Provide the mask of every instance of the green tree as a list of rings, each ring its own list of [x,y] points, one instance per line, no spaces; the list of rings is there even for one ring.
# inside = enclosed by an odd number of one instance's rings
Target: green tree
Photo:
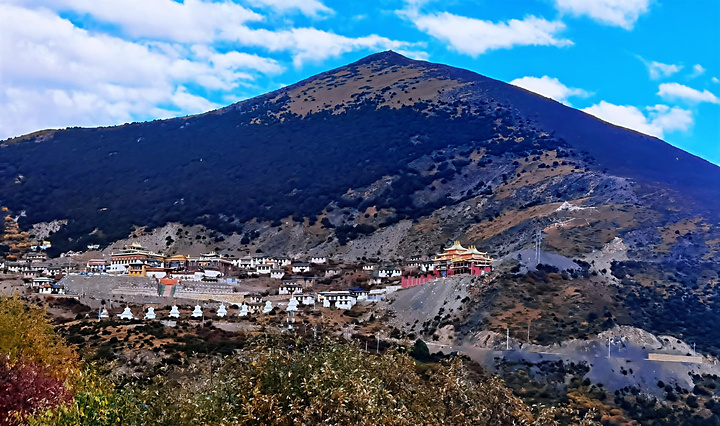
[[[421,339],[417,339],[414,344],[409,354],[414,358],[420,360],[426,360],[430,358],[430,353],[428,348],[425,342]]]

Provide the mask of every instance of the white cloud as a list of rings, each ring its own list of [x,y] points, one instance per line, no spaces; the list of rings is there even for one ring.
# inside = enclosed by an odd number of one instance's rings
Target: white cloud
[[[411,48],[416,44],[393,40],[376,35],[363,36],[354,38],[312,28],[295,28],[287,30],[273,31],[262,29],[254,29],[241,26],[234,28],[226,34],[228,38],[245,45],[258,47],[273,51],[290,51],[293,55],[293,64],[298,67],[309,61],[320,61],[332,57],[336,57],[347,52],[366,49],[373,50],[398,50]]]
[[[251,10],[227,0],[216,2],[196,0],[186,0],[182,3],[172,0],[31,0],[21,3],[27,7],[27,3],[60,12],[73,12],[89,15],[102,22],[117,25],[125,35],[138,39],[149,39],[183,43],[208,43],[220,37],[225,29],[251,22],[263,20],[263,16]]]
[[[706,70],[703,66],[699,64],[695,64],[693,67],[693,71],[692,72],[689,76],[689,78],[695,78],[699,76],[705,74]]]
[[[237,98],[236,88],[250,86],[258,76],[279,74],[286,69],[278,60],[232,49],[245,49],[249,46],[272,52],[290,52],[296,67],[308,61],[318,61],[354,50],[377,50],[392,49],[423,57],[424,53],[415,51],[417,44],[393,40],[376,35],[349,37],[312,28],[290,28],[273,31],[246,26],[266,18],[229,0],[186,0],[181,3],[171,0],[14,0],[0,1],[0,58],[13,58],[0,62],[0,139],[49,127],[109,125],[130,121],[199,113],[221,106],[205,97],[220,100]],[[332,13],[320,1],[256,0],[271,9],[286,10],[296,9],[303,13]]]
[[[185,44],[239,43],[244,46],[254,47],[271,51],[288,51],[294,55],[294,65],[301,66],[304,62],[322,60],[351,51],[365,49],[377,50],[394,49],[406,49],[415,45],[374,35],[352,38],[313,28],[293,28],[274,30],[252,28],[247,25],[265,20],[264,16],[228,0],[213,1],[207,0],[185,0],[183,4],[172,0],[124,0],[120,1],[104,0],[28,0],[56,11],[70,11],[88,14],[100,21],[118,26],[123,33],[137,40],[151,40]],[[283,11],[296,9],[306,14],[331,13],[333,11],[318,0],[249,0],[252,5],[267,7],[276,11]]]
[[[633,28],[640,15],[646,13],[649,8],[650,0],[555,0],[556,6],[560,11],[579,16],[585,15],[599,22],[607,25],[616,26],[629,30]]]
[[[700,91],[678,83],[664,83],[659,86],[658,96],[668,99],[680,99],[692,102],[707,102],[716,104],[720,103],[720,99],[708,90]]]
[[[250,0],[250,4],[254,6],[265,6],[280,12],[284,12],[290,10],[297,10],[306,15],[312,16],[316,16],[320,14],[326,14],[333,13],[332,9],[326,6],[321,2],[317,0]]]
[[[210,90],[228,91],[253,79],[257,73],[281,73],[282,67],[275,60],[240,52],[220,53],[207,46],[186,47],[162,42],[140,43],[86,31],[46,9],[33,10],[6,4],[0,6],[0,27],[3,35],[0,39],[0,57],[14,59],[0,62],[0,74],[3,88],[0,92],[0,139],[44,128],[83,125],[109,125],[140,119],[159,118],[155,115],[162,112],[163,116],[198,113],[217,108],[217,104],[188,91],[187,86],[198,85]]]
[[[719,83],[720,81],[717,77],[712,77],[711,80],[714,83]]]
[[[436,14],[422,14],[411,8],[398,13],[412,21],[418,29],[438,39],[448,43],[456,51],[473,56],[478,56],[490,50],[511,48],[515,46],[565,46],[573,44],[570,40],[558,38],[558,34],[565,29],[565,25],[559,21],[550,21],[532,16],[528,16],[521,20],[514,19],[504,22],[493,22],[451,14],[447,12]]]
[[[569,104],[567,99],[574,96],[583,97],[589,96],[589,93],[581,89],[567,87],[556,78],[552,78],[548,76],[544,76],[540,78],[528,76],[516,79],[509,83],[526,89],[565,104]]]
[[[691,111],[676,107],[669,107],[666,105],[658,105],[647,107],[647,115],[635,106],[617,105],[605,101],[601,101],[600,103],[584,109],[583,111],[610,123],[631,129],[663,139],[666,132],[681,131],[687,131],[694,123]]]
[[[648,69],[649,74],[651,79],[656,80],[662,78],[671,76],[676,73],[680,71],[683,67],[683,65],[669,64],[662,63],[657,61],[649,61],[645,59],[640,56],[637,56],[645,65]]]

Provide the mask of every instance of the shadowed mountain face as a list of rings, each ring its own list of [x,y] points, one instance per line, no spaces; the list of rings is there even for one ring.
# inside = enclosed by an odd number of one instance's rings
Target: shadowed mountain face
[[[574,256],[602,246],[616,236],[653,228],[637,238],[641,251],[652,252],[666,240],[660,226],[691,219],[696,229],[706,229],[707,245],[692,256],[717,256],[712,234],[720,209],[720,168],[657,139],[608,124],[583,113],[513,86],[461,69],[408,59],[393,52],[383,52],[268,94],[197,116],[106,128],[45,131],[3,142],[0,148],[0,204],[15,213],[26,212],[20,223],[26,228],[35,223],[65,218],[68,223],[51,237],[55,250],[79,249],[93,243],[107,244],[127,236],[134,225],[155,228],[170,222],[203,225],[226,234],[235,232],[253,239],[291,217],[313,231],[306,248],[322,243],[329,251],[407,219],[415,221],[407,235],[436,223],[427,244],[414,245],[420,252],[454,237],[511,239],[520,226],[544,218],[546,223],[557,204],[565,201],[604,208],[615,206],[630,211],[621,219],[615,218],[602,225],[613,228],[578,249]],[[450,224],[446,212],[471,205],[472,211]],[[682,230],[666,248],[671,251]],[[500,218],[510,213],[512,221]]]

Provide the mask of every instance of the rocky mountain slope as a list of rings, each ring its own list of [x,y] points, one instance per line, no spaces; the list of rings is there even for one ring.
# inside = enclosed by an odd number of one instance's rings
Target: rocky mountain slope
[[[198,246],[238,254],[258,251],[293,256],[319,253],[350,260],[373,258],[391,259],[435,253],[444,243],[458,239],[487,251],[500,260],[498,272],[474,314],[456,320],[458,333],[501,325],[481,321],[494,312],[509,311],[544,327],[543,343],[595,333],[618,322],[644,327],[660,334],[682,334],[689,339],[704,337],[705,349],[720,349],[720,330],[716,330],[720,249],[720,168],[650,136],[614,126],[549,99],[466,70],[409,59],[392,52],[382,52],[267,94],[201,115],[105,128],[47,130],[0,143],[0,204],[18,219],[21,233],[40,223],[63,223],[50,237],[54,253],[141,236],[169,252]],[[538,231],[543,237],[543,249],[566,266],[538,270],[525,250],[533,246]]]
[[[519,88],[460,69],[405,58],[393,52],[383,52],[273,92],[204,115],[106,128],[45,131],[3,142],[0,148],[0,202],[15,212],[25,211],[22,226],[65,219],[69,222],[51,238],[58,249],[81,248],[88,243],[106,244],[128,235],[134,225],[155,228],[173,222],[204,225],[226,234],[237,233],[251,240],[260,237],[272,249],[272,234],[285,241],[289,230],[304,234],[295,242],[296,250],[323,249],[334,242],[344,244],[406,219],[431,227],[445,216],[463,217],[454,229],[444,230],[431,247],[463,232],[473,239],[490,239],[533,218],[550,218],[562,201],[610,209],[620,205],[627,211],[599,211],[597,229],[614,222],[624,231],[628,220],[636,230],[649,221],[674,223],[687,219],[682,231],[712,225],[718,220],[720,169],[655,138],[610,125],[585,114]],[[660,233],[638,235],[644,240],[661,237],[664,243],[678,238]],[[422,226],[406,227],[411,239],[421,240]],[[712,255],[716,249],[711,238],[705,252]],[[606,235],[598,236],[595,245],[606,242]],[[387,236],[390,245],[399,238]]]

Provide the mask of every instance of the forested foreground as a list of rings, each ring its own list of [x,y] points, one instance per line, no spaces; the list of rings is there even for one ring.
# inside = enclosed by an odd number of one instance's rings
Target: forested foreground
[[[431,366],[417,363],[407,354],[397,350],[378,355],[362,351],[358,347],[329,339],[302,341],[274,335],[249,337],[246,345],[233,356],[190,357],[180,365],[165,365],[160,371],[141,378],[119,374],[112,364],[101,365],[83,361],[76,350],[55,333],[42,308],[28,305],[18,298],[7,298],[0,301],[0,424],[61,425],[133,425],[148,424],[171,425],[226,424],[380,424],[395,425],[442,424],[542,425],[565,424],[593,424],[578,412],[562,407],[529,407],[497,378],[468,368],[461,359],[453,358]]]

